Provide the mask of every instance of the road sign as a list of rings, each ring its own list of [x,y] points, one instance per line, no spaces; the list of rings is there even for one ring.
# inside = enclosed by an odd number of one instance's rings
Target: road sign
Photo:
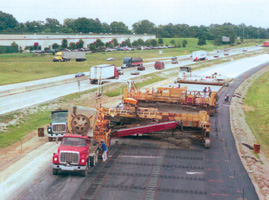
[[[230,38],[225,36],[222,36],[222,42],[230,42]]]

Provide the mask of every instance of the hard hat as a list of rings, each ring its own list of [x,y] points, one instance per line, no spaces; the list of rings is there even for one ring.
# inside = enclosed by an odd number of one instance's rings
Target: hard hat
[[[101,142],[104,142],[104,140],[101,140]]]

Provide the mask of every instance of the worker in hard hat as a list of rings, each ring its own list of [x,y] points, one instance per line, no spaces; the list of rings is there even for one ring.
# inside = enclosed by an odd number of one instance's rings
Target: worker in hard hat
[[[107,159],[107,147],[104,141],[105,140],[101,140],[101,144],[102,150],[103,151],[102,156],[103,161],[104,163]]]

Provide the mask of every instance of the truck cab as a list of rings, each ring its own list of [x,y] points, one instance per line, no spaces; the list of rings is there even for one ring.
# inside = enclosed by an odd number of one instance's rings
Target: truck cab
[[[50,141],[54,140],[52,139],[62,138],[65,134],[68,128],[67,127],[67,123],[68,111],[66,110],[55,110],[57,111],[52,111],[51,114],[50,118],[51,120],[50,125],[47,127],[48,139]]]
[[[190,77],[191,77],[191,67],[180,67],[179,76],[179,78]]]
[[[89,167],[94,167],[98,160],[98,154],[100,149],[99,145],[96,141],[92,140],[87,136],[84,136],[76,134],[66,134],[63,138],[57,152],[53,154],[53,162],[52,166],[53,170],[53,175],[57,175],[60,170],[67,171],[78,171],[82,174],[81,175],[85,177],[87,174]]]
[[[123,61],[123,65],[121,66],[121,70],[122,69],[126,68],[131,67],[132,62],[132,58],[130,57],[124,57]]]
[[[61,52],[57,52],[54,58],[53,57],[53,62],[63,62],[64,61],[63,57],[63,53]]]

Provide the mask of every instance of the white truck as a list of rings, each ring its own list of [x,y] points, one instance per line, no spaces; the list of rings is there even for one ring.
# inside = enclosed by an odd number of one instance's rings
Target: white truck
[[[70,59],[74,59],[78,62],[86,61],[86,56],[85,52],[79,51],[64,51],[60,52],[57,52],[55,57],[53,58],[53,62],[66,62],[72,60]]]
[[[207,56],[207,52],[205,51],[196,51],[192,53],[193,62],[194,61],[204,60],[208,59]]]
[[[105,64],[101,65],[93,66],[90,68],[90,82],[91,84],[98,83],[98,80],[102,81],[101,82],[101,83],[106,79],[111,79],[115,78],[118,79],[119,77],[119,75],[116,66],[111,64]]]

